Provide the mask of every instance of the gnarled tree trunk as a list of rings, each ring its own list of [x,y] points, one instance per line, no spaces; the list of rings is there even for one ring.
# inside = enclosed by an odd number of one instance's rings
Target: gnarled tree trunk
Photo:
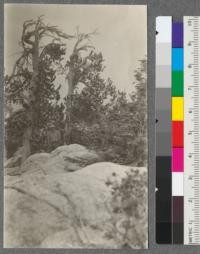
[[[73,130],[72,121],[72,117],[73,97],[75,88],[80,81],[80,79],[83,84],[84,82],[85,81],[81,79],[81,74],[80,73],[87,69],[91,66],[92,62],[91,58],[93,51],[88,52],[89,47],[90,48],[94,48],[88,42],[89,38],[97,32],[95,30],[94,32],[87,34],[79,33],[78,31],[77,36],[77,40],[74,46],[73,51],[70,57],[70,61],[68,63],[68,68],[69,66],[67,77],[68,87],[67,102],[67,106],[66,104],[67,110],[65,119],[64,136],[64,140],[65,144],[70,144],[72,141],[72,128]],[[84,57],[79,53],[84,51],[89,53]],[[80,77],[75,76],[79,74]],[[85,44],[81,43],[85,42]]]
[[[36,25],[35,34],[35,41],[33,42],[32,51],[32,58],[33,74],[30,83],[30,87],[28,99],[28,115],[29,121],[28,126],[24,132],[23,139],[23,148],[22,161],[23,163],[26,159],[31,153],[31,143],[32,133],[34,126],[35,118],[34,120],[34,116],[35,108],[34,110],[35,102],[35,92],[37,91],[37,87],[39,70],[39,43],[38,24]]]

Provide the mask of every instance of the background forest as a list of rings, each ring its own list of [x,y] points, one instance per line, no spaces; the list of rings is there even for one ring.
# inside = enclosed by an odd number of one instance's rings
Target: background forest
[[[112,80],[104,77],[103,73],[106,66],[102,53],[95,50],[95,46],[91,44],[93,36],[97,36],[97,32],[83,33],[77,29],[75,35],[68,35],[61,31],[57,27],[46,24],[41,16],[36,20],[29,20],[24,22],[20,44],[22,51],[14,66],[13,71],[10,75],[5,75],[5,135],[6,157],[10,158],[19,148],[23,147],[23,161],[31,154],[41,152],[49,152],[61,145],[77,143],[100,152],[105,161],[110,161],[121,164],[127,164],[137,166],[145,166],[147,154],[146,111],[147,104],[146,97],[146,59],[141,60],[139,68],[133,72],[132,92],[128,94],[117,89]],[[60,86],[68,86],[68,95],[61,99]],[[67,44],[69,40],[74,42],[73,50],[68,52]],[[57,77],[64,75],[65,83],[58,84]]]

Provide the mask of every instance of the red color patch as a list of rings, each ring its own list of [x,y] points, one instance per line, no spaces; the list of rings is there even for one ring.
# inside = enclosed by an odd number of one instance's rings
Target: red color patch
[[[184,122],[182,121],[173,121],[172,124],[172,146],[175,147],[182,147],[184,146],[183,135],[184,135],[183,130],[183,126]]]

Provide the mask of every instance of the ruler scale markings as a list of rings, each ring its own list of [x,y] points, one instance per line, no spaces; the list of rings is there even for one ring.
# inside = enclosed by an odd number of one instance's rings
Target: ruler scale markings
[[[200,30],[200,17],[184,17],[184,27],[185,35],[184,39],[185,51],[185,66],[191,66],[191,63],[193,63],[193,71],[191,72],[190,68],[185,67],[185,104],[184,115],[187,122],[184,133],[185,139],[185,149],[184,160],[185,166],[184,189],[185,202],[184,211],[185,216],[184,219],[184,225],[185,229],[184,236],[184,243],[194,245],[200,244],[200,171],[199,164],[200,160],[199,139],[199,126],[200,122],[199,113],[200,108],[199,107],[200,92],[199,87],[199,73],[200,69],[199,54],[200,54],[199,49],[200,44],[199,40]],[[193,43],[188,47],[189,40],[190,42],[193,37]],[[192,130],[194,131],[194,135],[187,135]],[[193,151],[193,156],[188,156],[192,153],[190,152]],[[191,203],[191,199],[193,202]]]

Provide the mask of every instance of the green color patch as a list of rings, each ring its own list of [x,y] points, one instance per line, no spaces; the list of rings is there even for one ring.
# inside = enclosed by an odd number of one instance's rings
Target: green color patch
[[[184,86],[183,75],[183,71],[173,71],[172,74],[172,96],[178,96],[180,97],[184,95]]]

